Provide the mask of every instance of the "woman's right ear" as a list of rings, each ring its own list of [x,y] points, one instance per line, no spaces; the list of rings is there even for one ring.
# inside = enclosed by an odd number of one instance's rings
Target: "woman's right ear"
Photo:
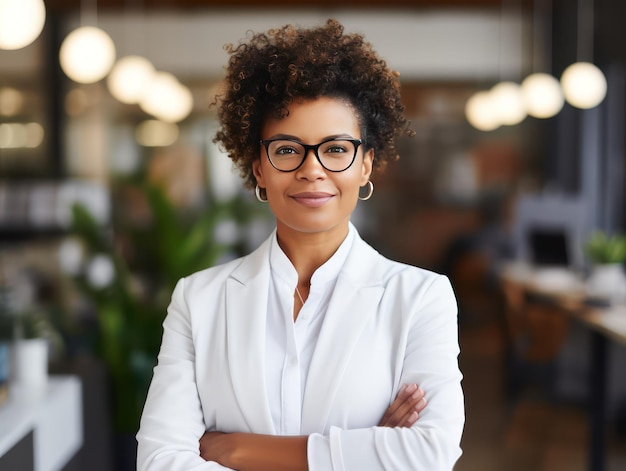
[[[258,185],[263,188],[265,187],[263,175],[261,166],[261,162],[260,159],[258,159],[252,162],[252,171]]]

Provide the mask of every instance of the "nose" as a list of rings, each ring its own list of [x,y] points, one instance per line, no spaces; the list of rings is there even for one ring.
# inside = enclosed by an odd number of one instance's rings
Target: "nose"
[[[325,170],[318,159],[313,149],[307,149],[305,156],[304,161],[297,171],[299,177],[309,179],[311,180],[321,178],[326,176]]]

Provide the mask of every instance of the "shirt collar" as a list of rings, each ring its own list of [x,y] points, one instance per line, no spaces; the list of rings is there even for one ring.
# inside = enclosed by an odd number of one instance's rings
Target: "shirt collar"
[[[334,254],[312,274],[311,285],[327,283],[336,279],[347,258],[349,252],[354,240],[356,230],[350,222],[348,234]],[[270,264],[273,276],[276,276],[292,284],[297,284],[297,273],[295,268],[278,243],[277,238],[276,231],[274,231],[271,244],[270,253]]]

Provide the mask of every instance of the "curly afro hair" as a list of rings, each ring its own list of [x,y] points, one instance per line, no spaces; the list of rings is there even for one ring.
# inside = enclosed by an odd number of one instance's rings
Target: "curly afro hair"
[[[230,56],[222,92],[216,99],[221,127],[214,139],[228,154],[239,170],[246,186],[252,189],[256,183],[252,170],[252,162],[259,158],[262,125],[267,117],[284,118],[288,113],[287,107],[295,101],[329,97],[347,100],[356,112],[366,149],[373,148],[375,152],[374,170],[380,169],[388,162],[398,158],[394,140],[402,134],[413,134],[408,126],[400,96],[399,74],[389,69],[385,61],[379,58],[369,43],[360,34],[344,34],[344,28],[338,21],[330,19],[324,26],[304,30],[290,25],[253,35],[248,42],[224,47]]]

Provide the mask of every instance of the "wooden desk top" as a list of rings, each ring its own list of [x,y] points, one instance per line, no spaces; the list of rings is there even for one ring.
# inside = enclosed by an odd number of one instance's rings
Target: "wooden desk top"
[[[620,305],[607,308],[597,309],[599,308],[588,308],[574,315],[591,328],[602,333],[616,342],[626,345],[626,305]]]
[[[617,342],[626,345],[626,304],[613,305],[608,307],[593,307],[586,304],[587,296],[587,289],[583,277],[578,274],[559,269],[535,269],[527,264],[514,262],[503,266],[500,272],[501,281],[505,284],[516,286],[527,292],[545,297],[552,300],[573,317],[577,319],[590,328],[603,334]]]

